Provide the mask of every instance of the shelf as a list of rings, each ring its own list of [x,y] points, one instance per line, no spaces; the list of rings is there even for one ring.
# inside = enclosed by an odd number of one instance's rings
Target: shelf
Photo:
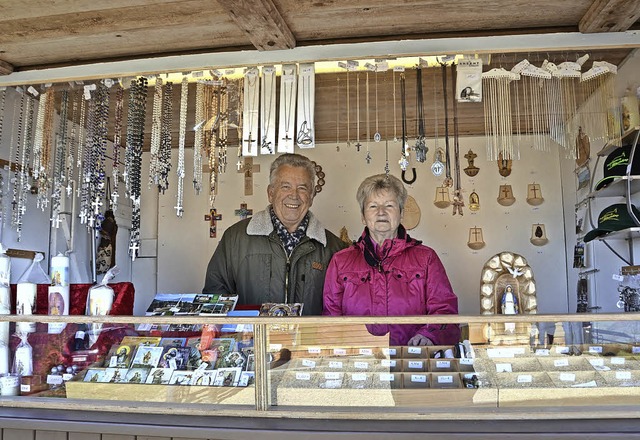
[[[625,144],[627,142],[633,140],[631,139],[640,129],[640,127],[633,127],[628,130],[624,132],[620,138],[614,142],[610,142],[606,143],[602,149],[597,153],[598,156],[605,157],[609,155],[613,151],[621,145]]]
[[[622,230],[613,232],[597,238],[599,240],[627,240],[636,238],[640,238],[640,227],[633,227]]]
[[[630,194],[634,194],[640,191],[640,176],[636,175],[637,176],[623,176],[619,178],[615,178],[609,185],[599,190],[591,192],[587,197],[597,198],[604,197],[615,197],[617,196],[622,197],[626,196],[626,188],[627,180],[631,180],[631,187]]]

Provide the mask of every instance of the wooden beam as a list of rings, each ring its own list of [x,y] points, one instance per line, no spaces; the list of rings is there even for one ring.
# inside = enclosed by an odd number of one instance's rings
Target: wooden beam
[[[581,19],[579,23],[579,31],[583,33],[612,32],[622,32],[626,31],[636,22],[640,19],[640,0],[594,0],[590,7]]]
[[[0,60],[0,75],[6,75],[11,74],[14,70],[14,66],[6,61]]]
[[[246,34],[253,45],[260,51],[289,49],[293,49],[296,45],[296,41],[289,27],[271,0],[218,0],[218,2],[228,13],[242,31]]]

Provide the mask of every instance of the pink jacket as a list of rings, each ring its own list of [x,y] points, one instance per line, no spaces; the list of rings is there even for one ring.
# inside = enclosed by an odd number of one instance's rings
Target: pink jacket
[[[442,263],[434,250],[409,237],[400,225],[399,237],[384,242],[378,254],[387,256],[374,265],[365,258],[365,240],[369,240],[366,227],[360,240],[348,248],[334,254],[327,269],[324,286],[324,315],[385,316],[447,314],[458,314],[457,298],[453,291]],[[460,326],[453,324],[439,325],[382,325],[367,325],[370,332],[375,335],[390,333],[390,345],[406,345],[409,340],[418,333],[430,339],[437,345],[447,345],[457,343],[460,337]]]

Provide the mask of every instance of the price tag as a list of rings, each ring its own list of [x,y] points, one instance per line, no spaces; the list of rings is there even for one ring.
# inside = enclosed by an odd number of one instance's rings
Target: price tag
[[[333,351],[334,355],[341,356],[343,356],[347,354],[347,353],[346,349],[340,348],[335,348]]]
[[[320,354],[321,352],[321,348],[317,347],[309,347],[308,349],[308,353],[313,354]]]
[[[355,362],[354,363],[354,368],[359,369],[368,369],[369,367],[369,362],[357,361]]]
[[[47,375],[47,381],[46,379],[47,384],[52,385],[61,385],[63,382],[63,377],[60,375]]]
[[[310,373],[304,372],[296,372],[296,379],[298,380],[305,381],[309,381],[311,377]]]
[[[362,355],[371,355],[373,354],[373,350],[369,348],[360,348],[359,350],[359,354]]]
[[[422,352],[422,348],[420,347],[415,346],[411,346],[409,347],[408,348],[408,353],[411,354],[421,354]]]
[[[411,369],[423,369],[423,362],[421,361],[409,361],[408,364],[408,368]]]
[[[404,66],[394,66],[393,71],[396,72],[404,72],[405,70]]]
[[[474,359],[472,358],[463,358],[458,362],[462,365],[473,365],[474,363]]]
[[[366,373],[353,373],[351,376],[352,380],[355,381],[366,381],[367,377]]]
[[[436,361],[436,368],[442,369],[446,369],[451,368],[451,363],[450,361],[438,360],[440,361]]]
[[[624,365],[625,363],[625,358],[623,357],[612,357],[610,361],[612,365]]]
[[[303,359],[302,361],[302,365],[307,367],[314,368],[316,367],[316,362],[308,359]]]
[[[340,373],[336,372],[326,372],[325,375],[325,379],[331,380],[335,380],[340,379]]]
[[[536,349],[535,354],[537,356],[549,356],[550,354],[550,350],[548,349]]]
[[[630,380],[631,378],[631,372],[629,371],[617,371],[616,374],[616,379],[621,380]]]
[[[387,356],[396,356],[397,352],[396,348],[383,348],[383,354]],[[640,348],[639,346],[638,348]]]
[[[514,351],[507,349],[487,349],[487,355],[491,358],[513,358],[515,354]]]
[[[622,276],[618,274],[613,274],[612,277],[612,279],[616,281],[621,282],[624,280],[623,276]]]
[[[569,352],[569,348],[566,346],[558,346],[555,348],[557,354],[564,354]]]
[[[395,376],[391,373],[380,373],[379,378],[380,381],[383,382],[389,382],[394,381]]]
[[[601,354],[603,350],[602,346],[589,346],[588,351],[590,353],[597,354]]]
[[[392,368],[396,367],[396,360],[391,360],[383,359],[382,361],[381,359],[381,364],[383,367],[387,367]]]
[[[343,362],[339,361],[330,361],[329,363],[329,367],[331,368],[342,369],[343,367]]]
[[[574,382],[576,377],[574,373],[561,373],[559,377],[561,381]]]
[[[191,73],[192,77],[197,78],[205,76],[203,71],[194,71]]]
[[[326,388],[331,389],[336,389],[341,388],[342,385],[342,381],[340,380],[327,380],[325,383]]]
[[[269,346],[269,350],[272,351],[280,351],[282,348],[282,344],[270,344]]]
[[[424,383],[428,382],[427,381],[427,376],[425,375],[420,375],[412,374],[411,377],[411,382]]]
[[[589,362],[593,367],[600,367],[604,366],[604,360],[600,358],[595,358],[597,359],[590,359]]]
[[[437,381],[440,384],[449,384],[453,383],[453,376],[449,375],[446,375],[442,376],[438,376]]]
[[[71,380],[74,377],[73,374],[69,373],[64,373],[62,376],[64,382]]]
[[[569,366],[569,362],[568,359],[558,359],[554,360],[554,366],[557,367],[564,367]]]
[[[23,393],[29,393],[31,390],[31,386],[28,384],[21,384],[20,387],[20,391]]]
[[[632,349],[632,353],[635,354],[640,354],[640,346],[633,346]]]
[[[512,364],[510,363],[497,363],[496,366],[496,372],[512,372]]]
[[[533,382],[533,378],[532,375],[518,375],[517,378],[517,383],[531,383]]]

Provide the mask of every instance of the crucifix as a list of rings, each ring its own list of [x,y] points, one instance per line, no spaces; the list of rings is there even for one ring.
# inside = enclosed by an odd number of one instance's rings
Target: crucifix
[[[253,133],[249,132],[248,139],[245,139],[244,142],[247,143],[247,148],[249,152],[252,150],[252,144],[258,141],[253,139],[252,138],[252,134]]]
[[[244,173],[244,195],[253,195],[253,174],[260,171],[260,165],[256,164],[254,165],[252,157],[244,157],[244,165],[238,168],[238,173]]]
[[[52,217],[50,220],[52,224],[56,229],[59,228],[60,224],[62,220],[59,216],[54,216],[56,217]]]
[[[245,219],[253,214],[253,210],[247,208],[247,204],[245,203],[241,203],[240,205],[240,209],[238,209],[234,210],[234,215],[238,216],[242,219]]]
[[[131,254],[132,261],[135,261],[135,259],[137,255],[137,253],[140,248],[138,243],[136,242],[134,243],[132,243],[129,247]]]
[[[94,209],[94,213],[99,213],[99,210],[102,205],[103,205],[98,196],[96,199],[90,204],[92,205]]]
[[[210,229],[210,238],[216,238],[217,236],[217,226],[216,221],[220,220],[222,219],[222,215],[217,213],[217,211],[215,208],[211,209],[210,208],[210,213],[207,215],[205,215],[205,221],[209,221],[210,223],[209,227]]]

